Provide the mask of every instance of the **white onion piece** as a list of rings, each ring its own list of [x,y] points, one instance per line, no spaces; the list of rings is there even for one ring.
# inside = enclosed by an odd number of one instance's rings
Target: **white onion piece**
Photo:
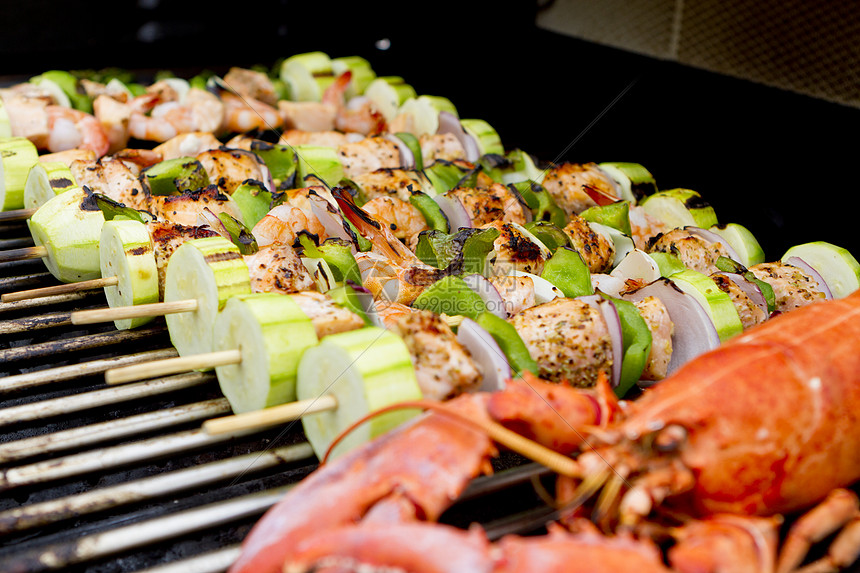
[[[627,254],[613,270],[609,274],[622,280],[629,279],[650,283],[660,278],[661,274],[658,265],[654,259],[644,251],[634,248],[631,252]]]
[[[381,328],[386,328],[381,318],[378,313],[376,303],[371,292],[361,285],[350,283],[356,295],[362,309],[374,326]]]
[[[321,258],[301,257],[301,261],[307,270],[311,275],[316,285],[319,292],[325,293],[333,288],[337,283],[334,278],[334,275],[330,267],[325,260]]]
[[[465,151],[465,157],[467,161],[476,162],[481,156],[477,141],[470,135],[465,130],[457,117],[452,113],[445,111],[439,111],[439,127],[436,133],[441,134],[451,133],[460,142]]]
[[[465,208],[459,200],[455,198],[450,198],[441,194],[433,197],[434,200],[448,219],[451,233],[455,233],[461,228],[472,228],[472,220]]]
[[[229,232],[224,224],[216,214],[207,207],[203,207],[205,208],[198,214],[197,223],[198,226],[207,226],[223,237],[232,242],[232,239]]]
[[[382,136],[387,140],[395,144],[399,150],[400,156],[400,165],[402,169],[410,170],[415,168],[416,162],[414,154],[404,141],[395,135],[389,133]]]
[[[613,388],[619,385],[622,365],[623,353],[623,336],[620,318],[616,308],[612,301],[605,299],[598,294],[578,297],[577,299],[587,303],[593,308],[599,311],[603,317],[609,333],[611,342],[613,360],[611,378],[610,383]]]
[[[464,282],[475,292],[479,295],[486,305],[486,310],[491,313],[499,317],[504,319],[508,318],[509,314],[506,309],[505,301],[497,289],[490,281],[480,274],[475,273],[463,277]]]
[[[627,291],[627,283],[621,278],[611,275],[595,273],[597,274],[591,274],[591,279],[592,285],[595,291],[599,291],[610,296],[618,298],[621,298],[621,293]]]
[[[664,304],[674,325],[674,331],[672,339],[673,351],[668,367],[668,374],[671,374],[688,361],[720,345],[720,339],[712,320],[704,308],[691,296],[681,291],[668,279],[662,278],[636,291],[622,296],[623,299],[633,302],[640,301],[649,296],[655,296]],[[650,381],[640,383],[641,386],[654,384]]]
[[[276,192],[274,180],[270,170],[264,161],[260,160],[261,177],[261,181],[265,187],[270,193]]]
[[[747,295],[750,300],[764,312],[766,317],[769,313],[766,299],[760,287],[754,282],[747,279],[743,276],[737,273],[721,272],[720,274],[732,281],[742,291]]]
[[[701,238],[710,243],[721,243],[731,259],[739,263],[740,263],[742,259],[735,249],[721,236],[711,231],[697,227],[688,226],[684,229],[692,234]]]
[[[786,264],[799,268],[812,277],[818,284],[820,289],[825,295],[825,299],[829,300],[833,298],[832,292],[826,282],[817,270],[815,269],[805,261],[798,257],[791,257],[783,261]]]
[[[326,234],[330,237],[335,237],[346,240],[351,244],[353,243],[353,238],[345,227],[345,222],[339,211],[328,201],[324,198],[311,192],[308,196],[312,213],[324,227]],[[355,250],[354,244],[352,249]]]
[[[492,392],[505,389],[506,382],[512,375],[509,363],[504,353],[490,334],[473,320],[465,318],[458,328],[457,336],[458,342],[465,347],[482,370],[483,375],[482,384],[478,391],[485,392]]]
[[[535,294],[535,300],[536,304],[542,304],[550,301],[556,298],[563,298],[565,294],[548,280],[536,275],[522,271],[515,270],[510,272],[508,276],[522,276],[531,278],[534,284]]]
[[[618,265],[628,254],[634,250],[635,246],[631,237],[612,227],[592,222],[588,222],[591,229],[613,243],[615,247],[615,253],[612,265],[614,267]]]
[[[520,204],[525,217],[525,223],[531,223],[534,219],[534,215],[531,209],[528,205],[521,193],[517,190],[516,186],[512,185],[508,188],[517,199]]]

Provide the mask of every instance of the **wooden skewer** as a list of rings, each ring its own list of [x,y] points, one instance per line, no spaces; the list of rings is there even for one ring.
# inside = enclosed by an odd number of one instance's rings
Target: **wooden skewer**
[[[338,399],[332,394],[325,394],[317,398],[298,401],[235,415],[211,419],[204,422],[203,428],[206,433],[213,435],[249,430],[254,430],[277,425],[296,420],[306,415],[338,409]]]
[[[116,320],[150,317],[176,313],[193,312],[198,309],[198,301],[194,299],[146,304],[134,306],[79,311],[71,313],[71,322],[76,325],[90,324],[115,321]]]
[[[31,299],[97,289],[118,285],[118,277],[113,276],[78,282],[51,286],[3,294],[0,298],[0,302],[14,302]]]
[[[34,246],[32,247],[28,247],[16,249],[12,249],[0,252],[0,263],[26,260],[48,257],[48,250],[43,246]]]
[[[206,369],[218,366],[240,363],[242,359],[240,350],[234,349],[155,361],[107,370],[105,374],[106,383],[110,385],[119,384],[196,370]]]
[[[0,212],[0,222],[6,222],[24,220],[29,219],[36,211],[36,209],[17,209],[8,211]]]

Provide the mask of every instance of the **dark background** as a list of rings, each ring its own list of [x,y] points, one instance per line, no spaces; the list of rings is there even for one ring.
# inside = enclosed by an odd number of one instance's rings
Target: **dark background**
[[[155,0],[126,1],[4,2],[0,27],[0,76],[32,75],[48,69],[119,67],[146,70],[168,68],[189,76],[205,67],[222,73],[231,65],[273,64],[278,58],[305,51],[322,50],[334,57],[357,54],[368,58],[379,75],[401,75],[421,93],[449,96],[464,117],[484,118],[497,128],[507,149],[520,147],[547,161],[639,161],[651,170],[661,188],[684,187],[696,189],[714,205],[721,222],[740,222],[756,233],[769,259],[777,259],[791,244],[824,239],[860,253],[860,243],[854,234],[857,199],[857,136],[860,120],[858,109],[588,43],[538,29],[533,25],[537,6],[529,2],[399,2],[337,4],[272,0],[224,4]],[[376,47],[383,38],[391,43],[386,51]]]

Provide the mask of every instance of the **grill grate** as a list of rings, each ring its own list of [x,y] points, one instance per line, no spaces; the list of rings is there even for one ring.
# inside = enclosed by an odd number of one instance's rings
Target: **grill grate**
[[[142,330],[118,332],[111,325],[75,326],[63,319],[73,310],[106,306],[101,290],[87,293],[0,304],[0,489],[0,571],[38,571],[53,570],[122,573],[147,569],[152,571],[213,572],[225,570],[236,556],[238,545],[261,514],[317,465],[299,425],[221,436],[209,436],[200,429],[201,422],[230,412],[212,373],[189,373],[109,388],[103,381],[103,371],[118,365],[175,356],[161,318]],[[547,471],[510,453],[496,460],[497,475],[475,481],[459,504],[446,513],[445,522],[465,526],[476,520],[491,524],[500,519],[507,528],[512,517],[541,505],[528,480]],[[0,266],[0,293],[57,284],[37,260]],[[0,245],[30,246],[25,225],[8,225],[0,230]]]

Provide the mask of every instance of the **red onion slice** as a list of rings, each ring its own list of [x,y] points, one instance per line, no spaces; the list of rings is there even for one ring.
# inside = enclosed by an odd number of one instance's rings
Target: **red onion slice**
[[[486,310],[495,315],[504,319],[508,318],[509,314],[507,311],[505,301],[497,289],[490,281],[480,274],[475,273],[463,277],[464,282],[474,291],[479,295],[486,305]]]
[[[759,286],[755,283],[736,273],[722,272],[718,274],[725,276],[735,284],[749,297],[752,302],[764,312],[766,317],[769,313],[766,299]]]
[[[812,277],[818,284],[820,289],[825,295],[825,299],[829,300],[833,298],[832,292],[826,282],[817,270],[815,269],[805,261],[798,257],[790,257],[782,262],[786,264],[799,268]]]
[[[688,226],[684,229],[692,234],[701,238],[710,243],[721,243],[724,247],[730,258],[739,263],[743,260],[742,259],[735,249],[722,237],[716,233],[705,229],[691,226]]]
[[[591,307],[600,312],[603,317],[609,333],[611,342],[613,362],[610,383],[613,388],[619,384],[622,365],[622,361],[624,352],[623,347],[623,336],[620,318],[613,302],[606,299],[598,294],[585,296],[577,297],[577,299],[587,303]]]
[[[415,168],[416,163],[414,154],[404,142],[403,140],[393,134],[387,133],[383,137],[397,146],[400,154],[400,165],[402,169],[410,170]]]
[[[634,292],[621,297],[632,302],[640,301],[649,296],[655,296],[664,304],[674,325],[674,331],[672,339],[673,351],[668,367],[668,374],[671,374],[688,361],[720,345],[719,335],[708,313],[694,298],[678,289],[671,280],[662,278]],[[640,386],[651,385],[655,382],[650,381],[640,383]]]
[[[480,150],[477,141],[470,135],[465,130],[457,117],[452,113],[445,111],[439,111],[439,126],[437,132],[439,134],[444,134],[449,133],[455,136],[464,148],[466,161],[475,162],[480,158]]]
[[[473,227],[471,218],[465,208],[459,200],[450,198],[444,195],[437,195],[433,198],[447,218],[449,222],[451,233],[454,233],[461,228],[469,228]]]
[[[512,375],[509,363],[504,353],[490,334],[471,319],[465,318],[458,328],[457,339],[468,350],[483,372],[483,379],[482,384],[478,391],[485,392],[492,392],[505,389],[506,382]]]
[[[209,226],[214,231],[223,237],[232,242],[232,239],[229,232],[224,224],[216,214],[207,207],[203,207],[205,208],[198,214],[197,223],[198,226]]]

